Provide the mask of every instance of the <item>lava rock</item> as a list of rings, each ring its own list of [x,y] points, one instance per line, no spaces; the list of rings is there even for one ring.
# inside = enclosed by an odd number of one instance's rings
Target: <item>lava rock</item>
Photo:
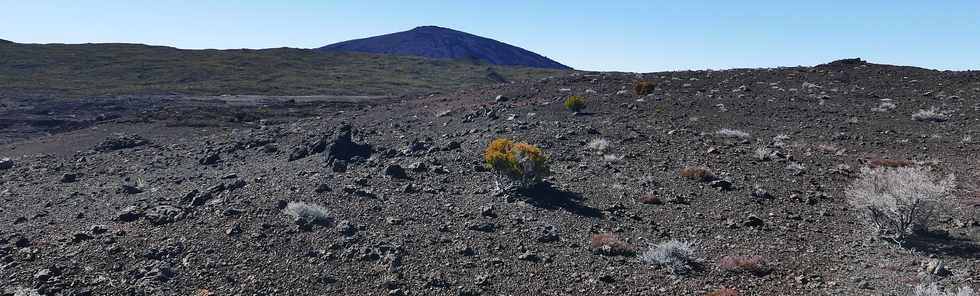
[[[67,173],[63,174],[60,180],[60,182],[65,183],[69,183],[76,182],[77,180],[77,175],[74,173]]]
[[[198,160],[199,164],[204,165],[212,165],[217,163],[221,161],[221,160],[220,156],[218,152],[207,152],[205,156],[204,156]]]
[[[137,135],[121,135],[115,137],[106,139],[95,147],[95,150],[101,152],[105,152],[124,149],[133,148],[151,143],[149,141]]]
[[[139,208],[135,206],[128,206],[119,211],[115,216],[114,220],[118,221],[127,222],[131,222],[136,220],[143,216],[143,212]]]
[[[184,217],[184,211],[181,209],[173,206],[165,205],[161,205],[152,208],[145,213],[145,218],[150,222],[155,225],[161,225],[171,223],[178,221]]]
[[[407,179],[408,177],[405,170],[400,166],[396,164],[391,164],[386,167],[384,171],[384,174],[393,178],[402,179]]]
[[[14,162],[12,159],[8,158],[0,158],[0,170],[5,170],[10,169],[14,167]]]

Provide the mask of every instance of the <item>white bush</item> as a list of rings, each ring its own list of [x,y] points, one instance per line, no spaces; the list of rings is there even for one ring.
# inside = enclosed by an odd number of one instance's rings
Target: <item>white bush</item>
[[[595,138],[588,143],[587,146],[590,149],[596,151],[600,153],[604,152],[609,146],[609,144],[608,140],[601,138]]]
[[[724,128],[717,131],[716,134],[717,135],[721,137],[732,138],[738,138],[742,139],[749,138],[750,134],[746,132],[739,130]]]
[[[964,286],[959,288],[954,294],[953,291],[941,291],[937,285],[934,283],[928,286],[922,285],[917,286],[913,291],[912,296],[977,296],[973,289],[968,286]]]
[[[688,272],[692,269],[691,263],[693,262],[693,251],[691,243],[674,240],[672,240],[652,246],[640,256],[640,260],[647,263],[668,267],[673,274],[684,274]]]
[[[295,219],[293,220],[299,224],[328,224],[331,220],[327,210],[321,206],[310,204],[303,202],[289,202],[283,212]]]
[[[935,107],[932,107],[928,110],[924,110],[920,109],[920,110],[912,114],[912,118],[917,121],[924,121],[941,122],[949,120],[949,116]]]
[[[776,158],[777,154],[775,151],[769,148],[763,146],[755,148],[753,156],[758,160],[763,161],[773,160],[772,159]]]
[[[937,202],[949,197],[955,186],[955,179],[953,174],[939,180],[928,168],[918,167],[908,167],[890,168],[883,167],[874,169],[866,168],[862,169],[861,176],[850,185],[845,191],[846,198],[851,205],[864,213],[878,234],[884,235],[899,241],[903,239],[915,229],[926,228],[928,219]]]

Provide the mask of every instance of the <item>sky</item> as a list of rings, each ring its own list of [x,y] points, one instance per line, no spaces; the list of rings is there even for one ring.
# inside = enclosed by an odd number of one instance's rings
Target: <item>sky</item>
[[[671,70],[749,68],[822,64],[836,59],[858,57],[876,63],[907,65],[946,70],[980,69],[980,0],[916,1],[897,0],[741,1],[574,0],[556,1],[514,0],[477,1],[383,0],[339,1],[256,1],[240,0],[158,1],[0,0],[4,12],[0,20],[0,38],[23,43],[97,43],[110,42],[141,43],[191,49],[269,48],[278,47],[314,48],[337,42],[412,29],[422,25],[443,26],[519,46],[581,70],[647,72]]]

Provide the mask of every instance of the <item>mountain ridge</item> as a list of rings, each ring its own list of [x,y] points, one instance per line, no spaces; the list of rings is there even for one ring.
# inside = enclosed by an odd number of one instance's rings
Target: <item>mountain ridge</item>
[[[492,39],[452,29],[436,26],[421,26],[410,30],[376,36],[345,41],[324,46],[317,49],[323,51],[363,52],[370,53],[406,55],[442,59],[468,60],[496,65],[521,66],[567,70],[572,68],[544,56],[519,47]]]

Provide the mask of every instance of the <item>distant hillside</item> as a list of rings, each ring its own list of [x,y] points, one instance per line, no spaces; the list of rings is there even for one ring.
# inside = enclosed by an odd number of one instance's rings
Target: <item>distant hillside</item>
[[[407,31],[373,37],[342,42],[321,47],[321,51],[361,52],[418,56],[431,58],[467,60],[476,61],[497,65],[514,65],[540,68],[567,69],[571,68],[540,55],[502,42],[450,29],[433,26],[423,26]]]
[[[185,50],[167,47],[132,44],[80,44],[76,45],[0,43],[0,93],[37,92],[76,95],[163,94],[169,93],[215,95],[223,94],[330,95],[374,95],[424,93],[454,89],[460,86],[500,82],[501,78],[508,80],[521,80],[557,75],[559,71],[527,68],[478,65],[453,61],[401,56],[355,53],[330,53],[311,50],[286,48],[254,50]]]

